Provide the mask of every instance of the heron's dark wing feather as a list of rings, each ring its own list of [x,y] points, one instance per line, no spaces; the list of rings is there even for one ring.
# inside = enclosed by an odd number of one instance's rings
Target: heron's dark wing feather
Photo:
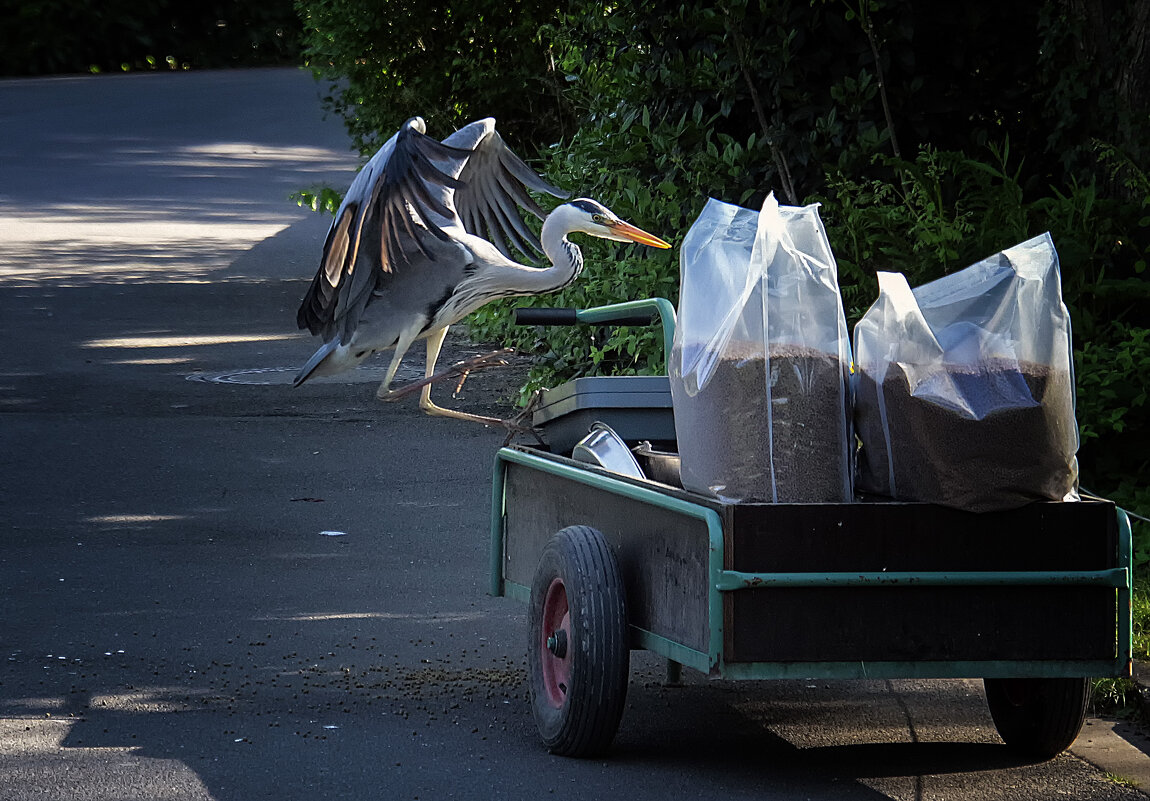
[[[313,334],[326,334],[332,325],[337,304],[337,294],[348,266],[347,256],[350,248],[349,230],[358,213],[358,204],[345,201],[330,229],[325,242],[321,264],[297,312],[297,323],[299,328],[308,330]]]
[[[493,243],[506,255],[510,256],[503,242],[507,240],[515,249],[533,259],[539,250],[539,243],[537,238],[524,221],[511,194],[494,196],[490,207],[487,211],[488,229],[493,237]],[[527,208],[534,213],[534,208]],[[535,206],[534,200],[530,206]]]
[[[337,333],[342,340],[350,336],[381,276],[419,261],[434,261],[428,238],[448,240],[440,221],[453,217],[449,195],[461,184],[456,177],[470,152],[448,146],[425,135],[422,120],[413,117],[373,156],[352,182],[327,237],[319,269],[296,315],[299,326],[329,339]]]
[[[444,144],[454,147],[470,149],[471,153],[458,176],[461,186],[457,187],[453,195],[454,205],[466,230],[491,242],[510,258],[508,243],[530,260],[535,260],[542,249],[537,237],[523,221],[520,208],[542,220],[545,213],[528,193],[527,189],[561,198],[567,197],[567,193],[547,183],[514,153],[508,147],[495,129],[493,118],[471,123],[444,140]]]
[[[367,205],[368,213],[381,216],[380,267],[385,273],[412,261],[415,251],[425,259],[431,258],[422,238],[427,234],[446,242],[448,237],[436,220],[451,217],[449,190],[458,190],[460,183],[454,175],[469,156],[468,151],[451,147],[429,137],[411,125],[406,125],[398,134],[393,152],[373,188]]]

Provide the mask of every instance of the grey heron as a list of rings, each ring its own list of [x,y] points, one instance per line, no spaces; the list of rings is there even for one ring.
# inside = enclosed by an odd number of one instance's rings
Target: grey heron
[[[622,220],[597,201],[581,198],[559,205],[547,217],[526,189],[564,198],[568,195],[544,181],[505,145],[490,118],[470,123],[440,142],[427,135],[423,118],[413,117],[381,147],[354,179],[329,230],[318,270],[298,310],[297,323],[325,341],[294,378],[296,387],[313,376],[330,375],[354,368],[377,351],[395,351],[376,395],[386,401],[400,362],[414,341],[426,340],[426,377],[430,380],[448,327],[493,299],[555,292],[575,281],[583,267],[582,253],[567,237],[575,233],[669,249],[670,244]],[[500,421],[443,408],[431,403],[429,382],[421,390],[419,405],[426,413],[488,423]],[[535,267],[513,260],[508,243],[530,260],[540,251],[552,262],[550,267]],[[525,225],[520,208],[544,220],[539,238]]]

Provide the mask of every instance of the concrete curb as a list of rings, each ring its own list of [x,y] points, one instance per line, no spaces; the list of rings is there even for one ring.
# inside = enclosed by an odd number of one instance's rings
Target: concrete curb
[[[1150,796],[1150,731],[1144,726],[1129,722],[1091,718],[1086,722],[1077,740],[1068,751],[1094,766],[1115,780],[1130,783],[1143,793]],[[1133,667],[1133,680],[1137,690],[1139,711],[1143,719],[1150,719],[1150,662],[1135,661]]]
[[[1070,748],[1069,752],[1104,772],[1110,779],[1131,785],[1150,797],[1150,755],[1146,754],[1150,746],[1150,737],[1136,727],[1125,722],[1090,718],[1086,722],[1077,740]]]

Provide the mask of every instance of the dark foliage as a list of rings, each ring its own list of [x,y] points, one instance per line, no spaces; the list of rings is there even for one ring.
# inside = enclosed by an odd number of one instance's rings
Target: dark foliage
[[[290,0],[270,0],[258,3],[233,0],[154,0],[145,4],[128,0],[0,0],[0,76],[123,71],[127,70],[209,68],[297,63],[301,27]]]
[[[496,116],[505,135],[518,144],[543,145],[554,141],[570,129],[571,119],[550,46],[541,38],[540,27],[557,14],[555,0],[508,0],[504,2],[407,0],[295,0],[304,24],[305,60],[330,85],[329,105],[343,116],[356,144],[367,153],[411,116],[424,116],[430,133],[445,136],[460,125],[485,116]]]

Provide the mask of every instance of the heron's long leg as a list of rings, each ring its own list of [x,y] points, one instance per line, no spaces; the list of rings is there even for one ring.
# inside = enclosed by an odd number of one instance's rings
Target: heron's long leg
[[[425,413],[435,416],[441,416],[481,423],[485,425],[504,425],[503,421],[496,418],[481,416],[439,407],[430,400],[430,395],[432,384],[429,383],[422,388],[420,395],[419,406]],[[435,365],[448,329],[446,327],[430,334],[426,340],[426,357],[425,378],[431,378],[434,374]]]
[[[376,392],[377,400],[387,400],[390,390],[390,385],[395,376],[405,354],[414,340],[414,335],[410,335],[405,332],[396,345],[389,365],[384,378]]]

